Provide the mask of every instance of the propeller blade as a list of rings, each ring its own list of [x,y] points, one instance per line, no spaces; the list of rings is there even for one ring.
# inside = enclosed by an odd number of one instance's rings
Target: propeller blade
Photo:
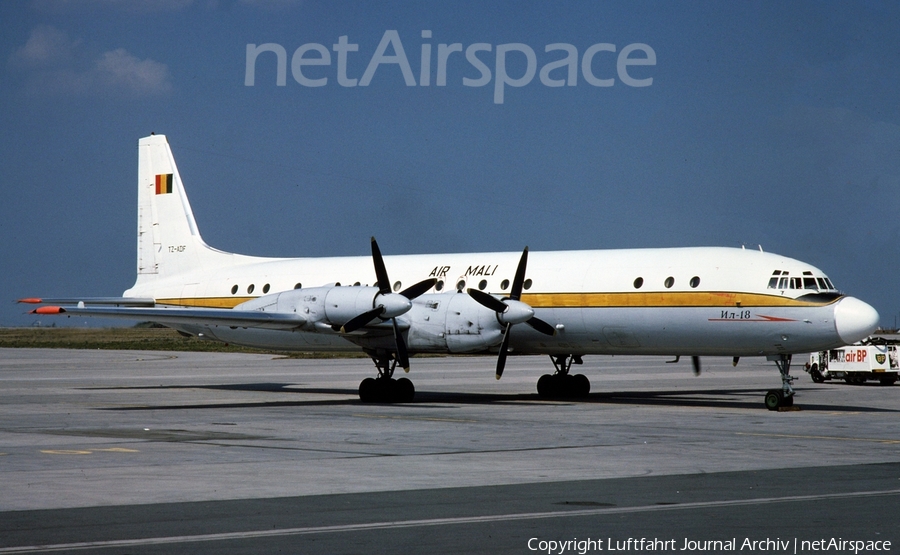
[[[526,322],[527,324],[537,331],[546,335],[552,336],[556,334],[556,330],[553,326],[542,320],[541,320],[536,317],[533,317]]]
[[[508,351],[507,353],[511,329],[511,324],[507,324],[505,330],[504,336],[500,348],[496,370],[496,378],[497,380],[501,379],[504,370]]]
[[[692,360],[693,368],[695,376],[699,376],[701,373],[701,368],[700,357],[698,356],[692,356]]]
[[[517,267],[511,290],[510,298],[519,302],[521,295],[525,278],[525,273],[527,264],[528,252],[528,248],[527,245],[524,249]]]
[[[477,302],[488,309],[501,314],[507,310],[507,305],[500,300],[480,290],[469,288],[466,292]]]
[[[403,368],[405,372],[409,372],[410,366],[407,348],[404,340],[398,326],[396,318],[392,318],[394,334],[397,350],[397,360],[399,365]]]
[[[379,316],[383,311],[385,307],[379,306],[371,310],[361,314],[353,318],[341,327],[341,333],[350,333],[364,326]]]
[[[409,300],[413,300],[423,294],[430,289],[436,284],[437,280],[436,278],[429,278],[411,286],[399,293],[401,295],[405,297]]]
[[[372,254],[378,286],[381,294],[387,294],[391,292],[391,285],[381,252],[374,237],[372,237],[371,240]]]

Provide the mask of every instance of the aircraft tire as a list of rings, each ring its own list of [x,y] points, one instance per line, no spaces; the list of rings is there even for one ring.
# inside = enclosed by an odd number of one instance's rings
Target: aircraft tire
[[[375,379],[370,377],[365,379],[360,383],[359,390],[359,397],[361,402],[368,403],[377,401],[379,387]]]
[[[392,385],[392,397],[395,402],[408,403],[413,401],[415,394],[415,389],[413,383],[408,379],[404,377],[397,380]]]
[[[765,396],[765,405],[768,410],[773,411],[777,411],[779,407],[783,406],[784,402],[784,396],[782,390],[769,390]]]
[[[537,390],[540,397],[545,398],[555,397],[556,393],[555,391],[556,385],[553,376],[549,374],[544,374],[539,379],[537,383]]]
[[[591,385],[589,380],[584,374],[576,374],[571,381],[573,396],[581,398],[589,397]]]
[[[587,397],[590,392],[590,382],[588,378],[581,374],[576,375],[560,374],[545,374],[538,380],[537,389],[539,396],[543,398],[580,398]]]

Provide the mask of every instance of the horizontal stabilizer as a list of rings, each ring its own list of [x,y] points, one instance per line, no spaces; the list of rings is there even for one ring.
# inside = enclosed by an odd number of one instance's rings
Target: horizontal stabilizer
[[[204,308],[151,308],[129,307],[73,307],[46,306],[33,310],[31,314],[61,314],[92,317],[115,318],[135,320],[146,320],[166,325],[184,324],[201,325],[212,327],[221,326],[287,330],[298,328],[305,323],[306,319],[296,314],[247,310]]]

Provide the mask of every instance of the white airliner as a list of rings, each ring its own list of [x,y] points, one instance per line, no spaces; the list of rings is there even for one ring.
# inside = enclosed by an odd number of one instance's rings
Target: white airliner
[[[365,351],[375,361],[378,377],[362,380],[359,391],[362,401],[410,401],[415,391],[408,378],[392,379],[397,364],[408,371],[410,353],[499,353],[495,376],[500,379],[508,354],[549,354],[556,370],[537,381],[541,396],[585,396],[591,388],[587,377],[568,373],[587,354],[692,356],[695,372],[700,372],[699,356],[764,357],[777,363],[783,386],[764,395],[769,410],[793,404],[791,355],[824,350],[862,340],[875,330],[880,316],[869,304],[840,293],[822,271],[801,261],[757,250],[711,247],[572,251],[484,253],[382,256],[373,237],[371,257],[299,258],[262,258],[224,252],[210,247],[202,240],[165,135],[152,135],[139,141],[137,280],[121,297],[70,299],[22,299],[43,305],[33,312],[150,320],[198,337],[260,348],[308,351]]]

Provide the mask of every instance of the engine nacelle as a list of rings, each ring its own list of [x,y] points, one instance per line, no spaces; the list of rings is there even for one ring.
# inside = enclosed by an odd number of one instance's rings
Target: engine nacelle
[[[472,353],[483,352],[501,343],[503,327],[494,312],[485,308],[464,293],[424,294],[411,302],[411,306],[399,319],[407,337],[407,345],[410,352]],[[394,297],[406,298],[398,294],[379,296],[379,288],[359,286],[325,286],[292,290],[258,297],[235,307],[246,310],[274,311],[299,314],[305,318],[304,331],[333,333],[331,326],[341,326],[353,318],[374,308],[381,300],[394,301]],[[395,344],[391,334],[350,334],[347,339],[363,347],[378,348],[390,348]]]
[[[379,304],[378,299],[379,289],[375,287],[357,286],[324,286],[311,288],[297,289],[259,297],[238,305],[236,308],[247,310],[276,311],[301,314],[307,321],[304,329],[317,332],[316,324],[326,324],[330,326],[340,326],[355,317],[372,309]],[[399,295],[388,295],[388,301],[393,301],[393,297],[403,297]],[[394,307],[388,302],[389,308],[396,312],[399,307]]]
[[[411,351],[428,352],[472,353],[485,351],[500,344],[502,337],[502,328],[496,317],[495,313],[483,307],[465,293],[445,293],[439,294],[423,295],[413,302],[413,308],[403,317],[409,320],[408,346]]]

